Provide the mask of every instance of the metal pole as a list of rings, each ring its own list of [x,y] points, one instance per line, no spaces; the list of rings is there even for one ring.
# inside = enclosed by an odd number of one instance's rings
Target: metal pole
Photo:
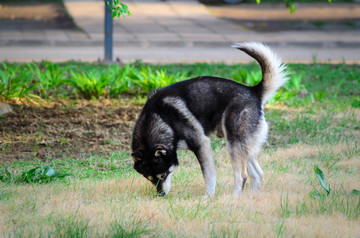
[[[105,24],[104,44],[105,50],[104,61],[107,62],[112,62],[113,54],[113,22],[111,14],[111,9],[108,5],[107,2],[109,2],[111,6],[112,4],[113,0],[104,0],[105,2]]]

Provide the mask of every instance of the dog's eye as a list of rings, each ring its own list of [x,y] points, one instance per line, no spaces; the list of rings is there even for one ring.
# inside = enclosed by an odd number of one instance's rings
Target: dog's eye
[[[164,180],[166,176],[166,173],[164,173],[156,175],[156,177],[160,180]]]

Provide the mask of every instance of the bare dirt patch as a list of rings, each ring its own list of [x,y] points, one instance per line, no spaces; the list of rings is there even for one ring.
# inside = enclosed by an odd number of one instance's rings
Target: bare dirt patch
[[[127,105],[117,105],[110,101],[98,102],[77,101],[73,106],[68,103],[54,103],[50,107],[36,106],[12,105],[14,111],[5,115],[0,118],[0,163],[8,160],[34,158],[35,156],[39,158],[57,158],[65,156],[80,158],[82,154],[105,153],[112,151],[129,151],[130,147],[132,130],[136,119],[141,109],[141,106]]]

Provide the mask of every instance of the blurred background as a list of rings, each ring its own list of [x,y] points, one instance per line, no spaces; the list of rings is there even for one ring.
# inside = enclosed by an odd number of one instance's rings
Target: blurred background
[[[254,0],[169,0],[165,1],[155,0],[127,0],[122,2],[129,7],[132,15],[113,19],[113,54],[111,58],[113,61],[132,62],[139,60],[156,63],[187,62],[222,62],[233,63],[247,61],[251,59],[230,47],[231,43],[245,41],[260,41],[271,45],[287,62],[307,62],[311,61],[340,62],[356,63],[360,58],[360,3],[355,0],[321,1],[303,0],[286,2],[279,0],[264,1],[259,4]],[[56,61],[78,60],[91,62],[104,60],[104,32],[105,2],[101,0],[0,0],[0,61],[40,61],[45,59]]]

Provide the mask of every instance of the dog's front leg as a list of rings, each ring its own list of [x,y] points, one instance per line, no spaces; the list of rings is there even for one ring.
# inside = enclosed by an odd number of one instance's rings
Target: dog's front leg
[[[215,193],[216,181],[216,171],[214,162],[213,157],[210,140],[208,137],[204,136],[202,140],[203,144],[202,142],[194,151],[195,155],[196,155],[201,167],[201,168],[205,182],[206,188],[206,192],[208,197],[212,197]]]

